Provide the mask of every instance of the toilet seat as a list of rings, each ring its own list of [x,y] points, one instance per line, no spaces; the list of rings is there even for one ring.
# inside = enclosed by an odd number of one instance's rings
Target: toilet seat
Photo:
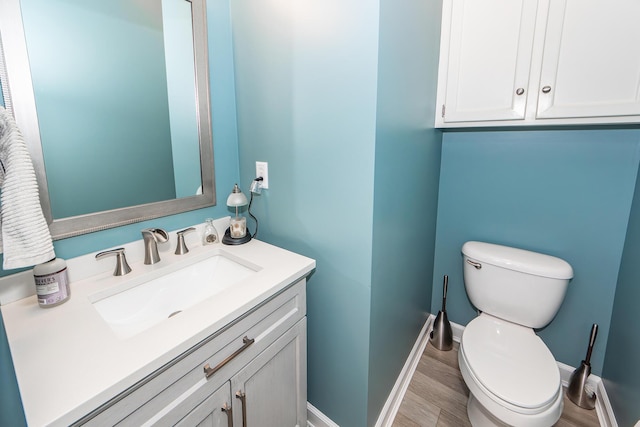
[[[459,356],[464,360],[465,370],[487,397],[504,407],[521,414],[534,414],[542,412],[555,404],[561,391],[561,381],[558,367],[553,356],[541,339],[529,328],[496,318],[484,313],[467,325],[461,339]]]

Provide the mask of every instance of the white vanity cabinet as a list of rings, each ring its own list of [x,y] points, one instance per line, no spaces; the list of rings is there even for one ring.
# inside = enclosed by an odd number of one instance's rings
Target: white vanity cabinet
[[[176,425],[182,427],[211,427],[254,426],[259,427],[306,426],[306,397],[305,382],[301,376],[306,370],[306,338],[305,334],[306,320],[302,319],[273,344],[195,408],[190,406],[178,409],[180,413],[188,411],[187,415]]]
[[[540,125],[594,123],[640,123],[640,44],[640,3],[635,0],[444,0],[436,120],[436,127]]]
[[[230,324],[184,353],[168,364],[76,422],[74,425],[99,426],[111,425],[126,426],[177,425],[186,426],[283,427],[306,426],[306,319],[305,280],[302,279],[241,316]]]

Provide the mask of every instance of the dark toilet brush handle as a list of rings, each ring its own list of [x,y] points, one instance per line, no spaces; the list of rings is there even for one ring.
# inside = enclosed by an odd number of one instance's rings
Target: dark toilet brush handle
[[[585,360],[585,361],[589,365],[592,352],[595,342],[597,334],[598,326],[598,325],[594,323],[591,330],[589,343]]]
[[[444,275],[443,282],[443,297],[442,310],[443,312],[446,311],[446,298],[448,287],[448,275]]]

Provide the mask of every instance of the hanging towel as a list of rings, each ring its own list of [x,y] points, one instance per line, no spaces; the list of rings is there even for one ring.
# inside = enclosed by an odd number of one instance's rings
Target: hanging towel
[[[4,253],[3,268],[10,269],[30,266],[48,261],[56,257],[50,232],[41,208],[35,172],[28,150],[22,135],[12,115],[0,105],[0,225],[1,229],[0,240],[0,247]]]

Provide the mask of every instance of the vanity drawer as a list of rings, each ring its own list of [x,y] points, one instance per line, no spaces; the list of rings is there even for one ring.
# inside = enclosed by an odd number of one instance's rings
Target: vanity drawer
[[[199,344],[188,350],[176,359],[80,420],[73,425],[102,426],[109,425],[130,426],[153,425],[153,419],[163,417],[163,423],[172,418],[171,409],[185,400],[201,402],[290,328],[306,315],[305,286],[307,282],[303,279],[237,319]],[[176,413],[174,423],[185,415]]]

